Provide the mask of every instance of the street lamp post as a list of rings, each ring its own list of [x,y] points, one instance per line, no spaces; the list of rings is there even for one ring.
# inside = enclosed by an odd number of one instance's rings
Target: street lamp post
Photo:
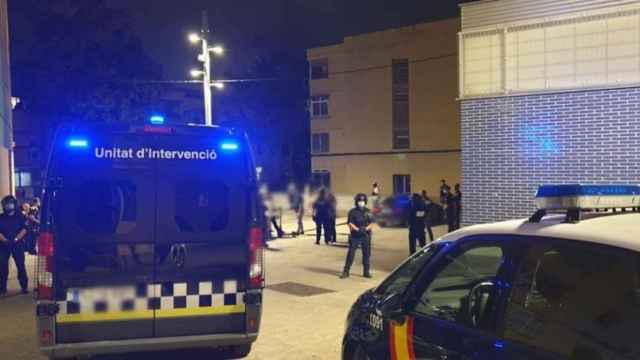
[[[200,41],[202,48],[202,53],[198,55],[198,60],[203,62],[203,70],[192,70],[191,73],[192,77],[203,77],[203,83],[204,106],[205,114],[205,123],[208,127],[213,125],[212,113],[213,109],[212,100],[212,86],[221,89],[224,87],[222,82],[212,83],[211,80],[212,76],[211,53],[221,56],[224,52],[224,50],[221,46],[217,45],[213,47],[209,48],[208,37],[209,31],[208,27],[207,12],[203,11],[203,27],[200,35],[193,33],[189,35],[189,40],[196,45]]]

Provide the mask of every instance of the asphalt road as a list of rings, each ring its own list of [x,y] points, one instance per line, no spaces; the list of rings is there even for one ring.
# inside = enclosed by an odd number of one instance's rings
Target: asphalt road
[[[408,255],[407,229],[376,229],[373,242],[372,267],[374,278],[370,280],[362,277],[360,255],[356,259],[352,271],[352,278],[339,280],[346,253],[346,235],[339,236],[339,244],[334,246],[316,245],[313,235],[271,241],[267,254],[267,287],[265,291],[263,321],[260,335],[248,359],[338,359],[346,315],[351,305],[362,292],[376,285]],[[0,359],[15,360],[33,360],[46,359],[38,353],[34,315],[34,303],[31,295],[17,295],[17,285],[13,279],[9,296],[0,299]],[[106,359],[186,359],[215,359],[209,351],[187,352],[181,351],[176,353],[142,354],[102,357]],[[297,286],[311,286],[321,289],[323,293],[310,296],[288,293],[286,289],[292,285]],[[285,230],[294,230],[291,222],[285,220]],[[436,235],[441,235],[444,228],[436,228]],[[345,234],[346,226],[337,231]],[[312,228],[311,223],[307,223],[307,228]]]

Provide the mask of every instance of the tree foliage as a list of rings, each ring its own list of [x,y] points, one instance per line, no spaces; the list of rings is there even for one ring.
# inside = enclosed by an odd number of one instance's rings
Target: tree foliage
[[[14,92],[31,110],[48,114],[53,122],[66,120],[81,121],[133,121],[143,118],[150,100],[153,96],[153,88],[143,85],[135,80],[157,79],[161,73],[159,67],[145,52],[140,41],[133,33],[127,11],[107,7],[103,0],[13,0],[10,4],[12,24],[12,67]]]

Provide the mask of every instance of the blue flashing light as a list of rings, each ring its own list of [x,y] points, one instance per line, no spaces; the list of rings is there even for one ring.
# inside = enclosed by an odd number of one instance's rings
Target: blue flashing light
[[[151,116],[150,121],[151,124],[156,125],[161,125],[165,124],[165,119],[163,116],[159,115],[153,115],[155,116]]]
[[[498,350],[502,350],[504,347],[504,343],[501,341],[497,341],[494,343],[494,347]]]
[[[66,142],[67,147],[72,148],[87,148],[89,145],[88,140],[83,138],[71,138]]]
[[[591,196],[635,196],[640,195],[640,186],[636,185],[581,185],[576,184],[572,185],[547,185],[539,187],[535,198],[562,197]]]
[[[239,149],[239,145],[237,142],[233,141],[230,141],[226,140],[228,141],[223,141],[220,146],[220,148],[224,151],[236,151]]]

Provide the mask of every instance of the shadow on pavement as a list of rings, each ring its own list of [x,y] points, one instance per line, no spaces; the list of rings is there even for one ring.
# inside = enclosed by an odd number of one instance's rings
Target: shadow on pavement
[[[335,276],[337,277],[341,275],[342,271],[342,268],[338,269],[331,269],[316,267],[304,267],[305,270],[316,273],[328,275]]]

